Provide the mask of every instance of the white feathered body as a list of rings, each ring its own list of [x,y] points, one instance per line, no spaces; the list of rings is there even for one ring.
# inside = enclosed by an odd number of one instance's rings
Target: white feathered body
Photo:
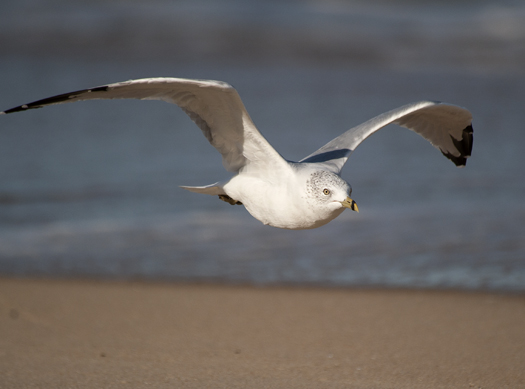
[[[311,195],[311,175],[317,171],[316,164],[299,164],[289,163],[289,169],[281,169],[277,172],[269,172],[265,174],[247,169],[240,172],[227,182],[221,185],[224,192],[233,199],[241,202],[252,216],[266,225],[288,229],[313,229],[326,224],[341,214],[344,210],[339,201],[332,201],[320,207],[312,203],[317,201]],[[338,193],[342,201],[348,195],[346,186]]]

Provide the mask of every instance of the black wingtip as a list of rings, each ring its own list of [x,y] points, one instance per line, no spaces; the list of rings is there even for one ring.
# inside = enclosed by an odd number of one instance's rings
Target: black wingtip
[[[7,111],[0,112],[0,114],[7,114],[17,112],[24,111],[28,109],[30,109],[29,105],[23,104],[25,105],[23,105],[6,110]]]
[[[466,166],[466,164],[467,158],[465,157],[460,156],[458,157],[455,156],[450,153],[446,153],[442,151],[442,154],[449,159],[458,167],[462,167]]]
[[[465,128],[462,133],[462,139],[458,140],[451,136],[452,141],[457,150],[459,151],[460,155],[456,157],[450,153],[442,152],[444,156],[451,160],[456,166],[461,167],[466,166],[466,161],[471,155],[473,144],[473,128],[471,124]]]
[[[36,109],[44,107],[44,106],[62,103],[77,96],[81,94],[95,92],[104,92],[108,90],[110,86],[103,86],[99,87],[81,90],[58,95],[47,98],[40,100],[27,104],[21,105],[7,110],[0,113],[1,114],[7,114],[17,112],[25,111],[31,109]]]

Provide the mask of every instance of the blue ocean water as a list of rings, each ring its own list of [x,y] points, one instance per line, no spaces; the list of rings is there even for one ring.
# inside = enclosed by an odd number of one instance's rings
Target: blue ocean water
[[[52,95],[137,77],[166,76],[225,80],[237,88],[256,125],[277,151],[290,160],[301,159],[347,129],[389,109],[423,99],[440,100],[467,107],[474,115],[474,152],[465,169],[458,169],[423,139],[405,129],[390,126],[370,137],[353,153],[342,174],[351,185],[361,213],[346,212],[326,226],[310,231],[285,231],[261,225],[240,206],[230,206],[217,198],[185,192],[178,185],[205,185],[227,177],[218,154],[179,108],[160,102],[132,101],[95,101],[53,107],[0,117],[0,274],[4,276],[43,276],[160,279],[207,282],[427,288],[525,291],[525,156],[524,100],[525,26],[514,21],[525,11],[519,3],[483,3],[459,2],[439,7],[407,1],[394,11],[387,3],[265,2],[164,2],[160,0],[143,4],[55,2],[48,10],[28,1],[7,9],[0,24],[0,41],[4,50],[0,64],[0,110]]]

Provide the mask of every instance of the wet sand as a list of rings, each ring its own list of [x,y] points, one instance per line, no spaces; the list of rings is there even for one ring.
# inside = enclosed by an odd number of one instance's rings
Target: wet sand
[[[525,388],[525,296],[482,293],[450,292],[229,286],[61,280],[33,280],[1,279],[0,287],[0,387],[12,388],[64,387],[249,388]]]

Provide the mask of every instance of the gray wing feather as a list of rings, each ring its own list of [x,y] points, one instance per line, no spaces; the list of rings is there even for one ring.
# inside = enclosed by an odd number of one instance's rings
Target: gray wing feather
[[[473,140],[472,117],[471,113],[466,109],[456,106],[439,102],[424,101],[416,103],[412,103],[377,116],[345,132],[299,162],[321,163],[330,169],[338,173],[341,171],[349,156],[362,141],[375,132],[389,124],[393,123],[409,129],[419,134],[437,148],[448,158],[458,166],[465,166],[467,159],[471,154]]]
[[[286,162],[261,135],[253,123],[242,102],[236,90],[229,84],[218,81],[194,80],[174,78],[150,78],[146,79],[132,80],[63,94],[40,100],[13,108],[1,113],[12,113],[57,104],[96,99],[128,99],[161,100],[178,105],[200,128],[207,139],[222,155],[225,168],[229,171],[235,172],[251,163],[284,166]]]

